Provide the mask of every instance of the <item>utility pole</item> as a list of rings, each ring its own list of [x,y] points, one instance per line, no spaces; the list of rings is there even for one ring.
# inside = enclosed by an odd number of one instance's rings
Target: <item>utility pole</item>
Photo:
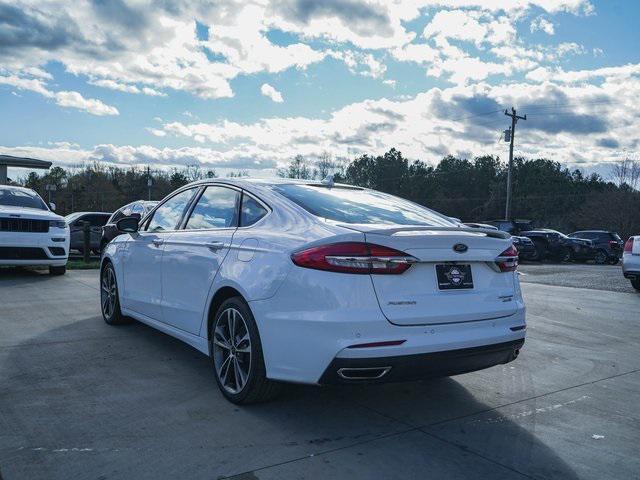
[[[150,167],[148,164],[147,169],[147,177],[148,195],[148,199],[150,202],[151,198],[151,193],[152,181],[150,173]]]
[[[515,108],[511,107],[511,113],[505,110],[505,115],[511,117],[510,140],[509,160],[508,164],[507,185],[507,191],[505,211],[505,220],[510,220],[511,214],[512,179],[513,152],[514,148],[515,129],[518,120],[526,120],[526,115],[522,116],[518,116]]]

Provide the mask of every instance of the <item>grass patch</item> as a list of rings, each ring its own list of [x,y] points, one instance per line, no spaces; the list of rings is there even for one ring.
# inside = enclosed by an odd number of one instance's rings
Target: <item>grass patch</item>
[[[67,265],[67,269],[72,270],[77,270],[98,269],[100,266],[100,260],[91,260],[88,264],[81,260],[72,259],[74,260],[68,260]]]

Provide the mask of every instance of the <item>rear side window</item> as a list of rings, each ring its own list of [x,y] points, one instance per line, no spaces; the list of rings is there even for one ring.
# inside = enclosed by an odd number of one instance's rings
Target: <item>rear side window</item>
[[[105,215],[88,215],[83,218],[84,221],[88,221],[92,227],[100,227],[104,226],[107,222],[109,216]]]
[[[262,206],[259,202],[250,196],[245,194],[242,201],[241,214],[240,226],[244,227],[253,225],[267,214],[268,210]]]
[[[155,232],[167,230],[175,230],[178,226],[183,216],[185,210],[195,193],[196,189],[192,188],[173,196],[157,208],[147,226],[146,231]]]
[[[238,191],[228,188],[216,186],[211,186],[206,188],[192,212],[186,225],[185,229],[209,229],[233,227],[237,226],[237,206],[240,195]]]
[[[339,187],[328,188],[323,186],[294,184],[282,184],[271,187],[276,191],[314,215],[319,217],[344,223],[418,225],[439,226],[456,226],[453,222],[446,217],[419,205],[403,199],[376,191]]]

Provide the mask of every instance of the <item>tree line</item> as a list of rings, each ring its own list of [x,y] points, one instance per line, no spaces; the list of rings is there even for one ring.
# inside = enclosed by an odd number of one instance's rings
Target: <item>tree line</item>
[[[392,149],[381,155],[363,155],[346,164],[331,161],[324,155],[315,166],[306,165],[302,157],[296,156],[287,168],[279,172],[280,176],[323,179],[326,173],[332,173],[335,181],[375,189],[405,198],[466,222],[478,222],[504,218],[506,190],[507,164],[494,156],[481,156],[469,159],[446,156],[436,165],[430,165],[422,161],[410,161],[398,150]],[[537,227],[553,228],[566,233],[586,229],[599,229],[617,231],[623,238],[640,232],[640,193],[637,189],[640,183],[640,162],[624,160],[611,166],[612,182],[597,174],[584,175],[580,169],[570,170],[558,162],[547,159],[527,159],[519,157],[514,159],[512,174],[513,187],[512,218],[532,220]]]
[[[331,174],[335,181],[371,188],[403,197],[443,213],[469,222],[503,218],[506,192],[506,163],[493,156],[481,156],[469,159],[446,156],[436,166],[420,161],[410,161],[398,150],[392,149],[381,155],[362,155],[349,162],[334,159],[328,152],[313,160],[297,154],[285,168],[276,172],[282,177],[320,180]],[[640,233],[640,163],[628,160],[612,165],[610,181],[597,174],[585,175],[579,170],[571,170],[552,160],[515,158],[513,168],[513,191],[512,210],[514,218],[533,220],[537,226],[557,229],[566,233],[582,229],[601,229],[617,231],[623,236]],[[202,171],[197,165],[171,170],[114,167],[95,163],[71,169],[56,167],[41,175],[33,172],[18,182],[37,191],[47,201],[52,186],[51,198],[56,203],[58,213],[65,214],[75,211],[112,211],[129,202],[149,198],[159,200],[172,191],[194,180],[217,177],[216,171]],[[247,171],[237,171],[226,176],[248,176]]]

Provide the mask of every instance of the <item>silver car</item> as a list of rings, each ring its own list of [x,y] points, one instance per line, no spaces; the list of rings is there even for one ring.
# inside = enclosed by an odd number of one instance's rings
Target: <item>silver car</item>
[[[632,285],[636,290],[640,291],[640,236],[631,236],[626,242],[624,248],[622,260],[622,268],[624,277],[630,280]]]

